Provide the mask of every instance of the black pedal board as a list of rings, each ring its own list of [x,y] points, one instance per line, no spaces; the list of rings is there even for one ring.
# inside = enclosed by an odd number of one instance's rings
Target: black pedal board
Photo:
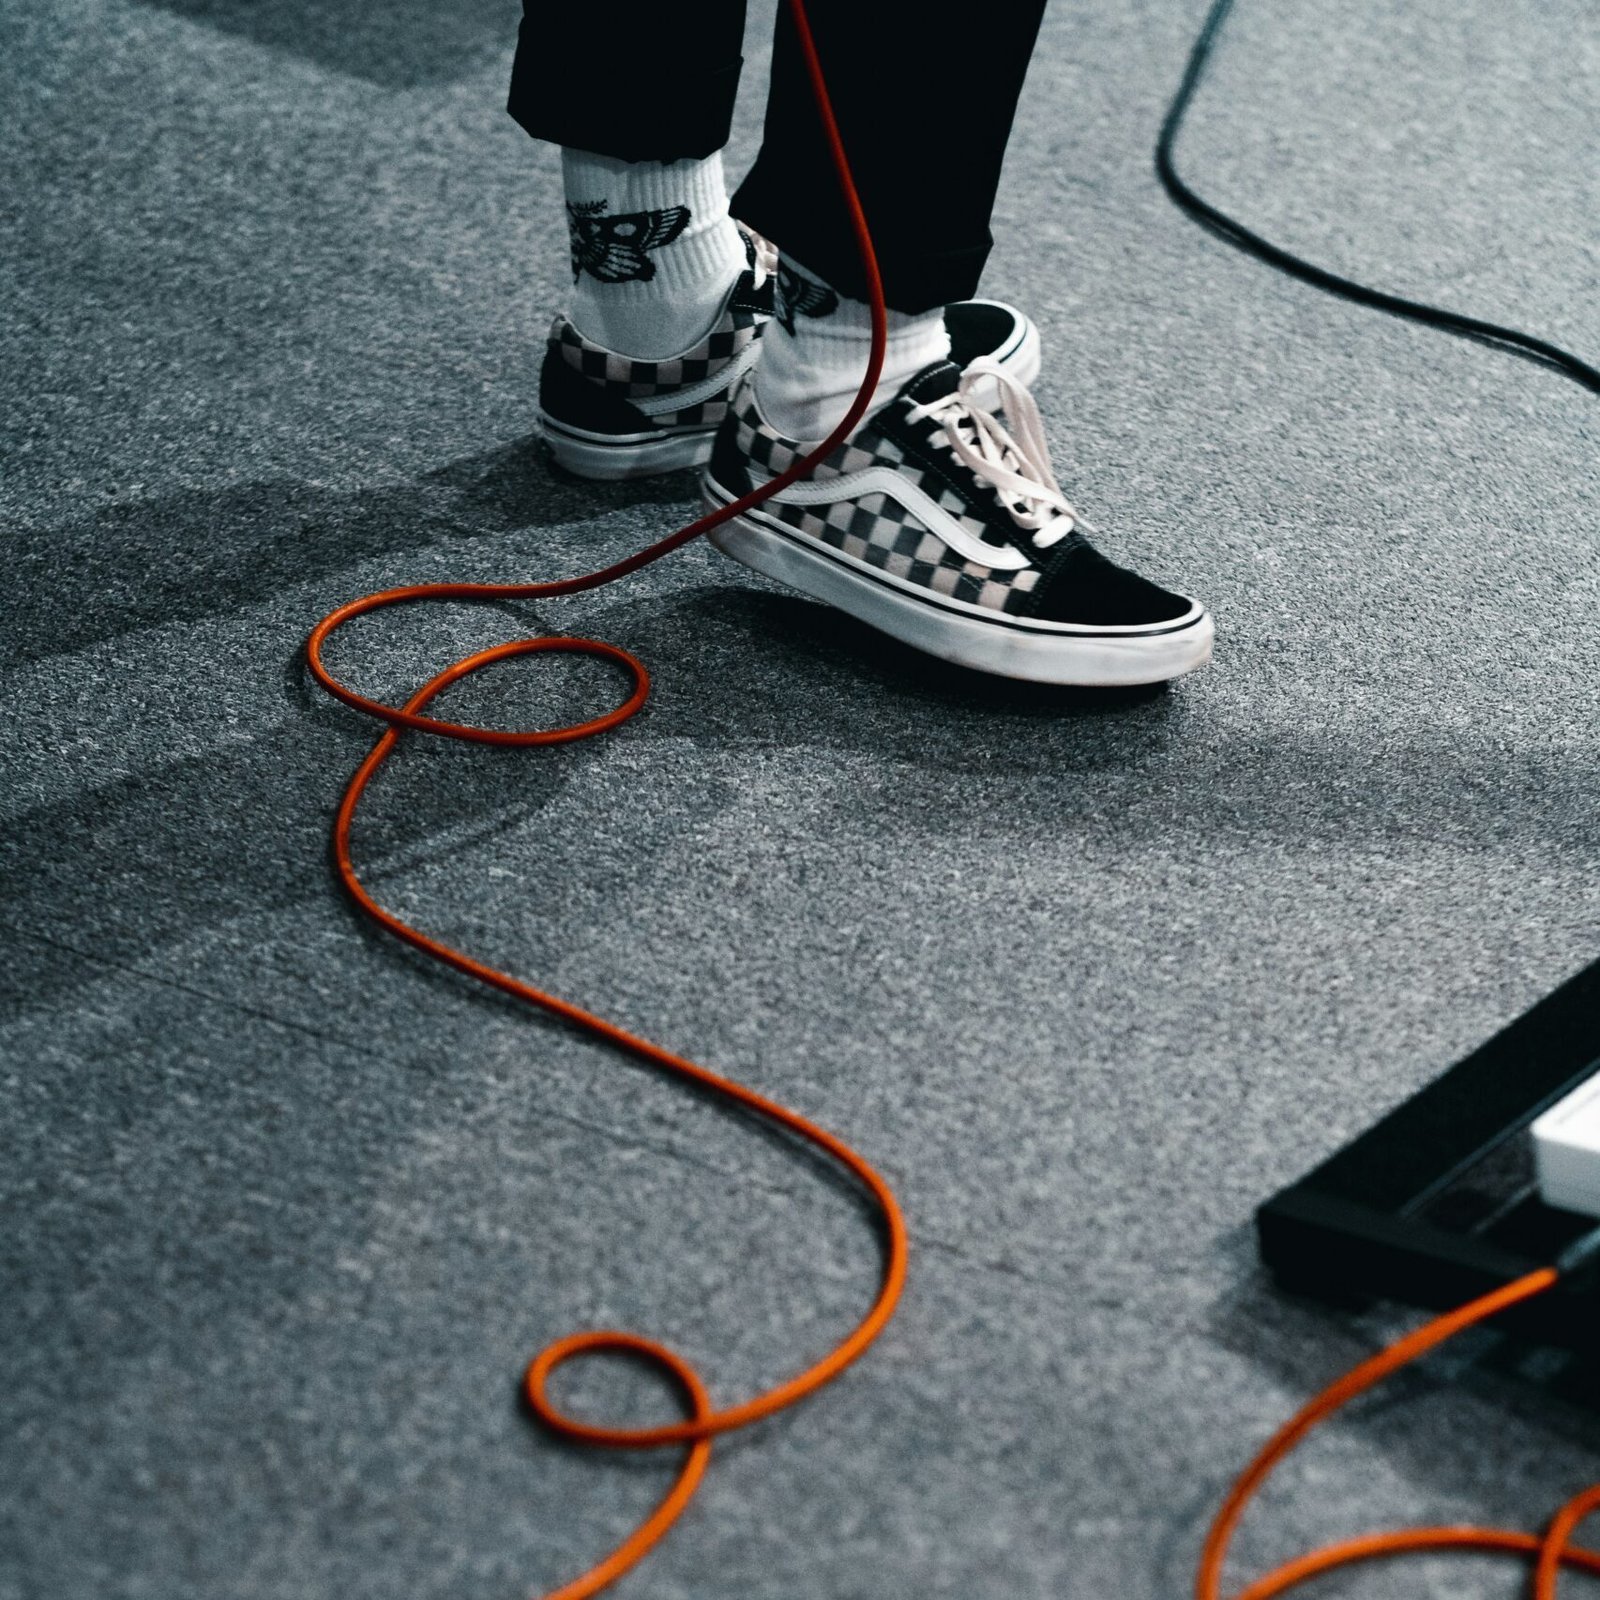
[[[1436,1310],[1449,1309],[1600,1241],[1600,1221],[1546,1204],[1537,1186],[1530,1126],[1540,1114],[1600,1071],[1600,967],[1596,961],[1313,1171],[1265,1203],[1256,1214],[1260,1255],[1281,1288],[1291,1292],[1346,1304],[1385,1299]],[[1497,1324],[1526,1338],[1600,1353],[1600,1260],[1598,1250],[1551,1292],[1509,1313]]]

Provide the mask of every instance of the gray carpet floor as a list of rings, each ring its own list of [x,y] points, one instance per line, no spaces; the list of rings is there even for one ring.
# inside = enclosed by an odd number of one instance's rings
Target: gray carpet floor
[[[1296,1402],[1406,1320],[1393,1310],[1342,1316],[1276,1295],[1253,1260],[1253,1207],[1599,953],[1600,405],[1555,373],[1334,302],[1233,254],[1174,212],[1151,176],[1150,143],[1203,6],[1096,0],[1051,10],[1008,163],[987,290],[1028,307],[1048,344],[1040,390],[1063,479],[1119,557],[1204,597],[1220,620],[1216,664],[1167,692],[1117,697],[1031,692],[936,668],[696,547],[612,590],[557,606],[421,612],[363,627],[337,657],[360,684],[395,696],[464,649],[547,623],[642,652],[659,683],[648,713],[611,740],[544,754],[408,748],[361,821],[359,853],[386,899],[425,926],[799,1107],[854,1140],[899,1186],[914,1238],[909,1295],[885,1341],[833,1391],[720,1449],[701,1501],[621,1596],[709,1600],[1182,1595],[1206,1517],[1236,1465]],[[687,517],[692,481],[596,490],[553,478],[531,441],[536,370],[566,256],[556,168],[501,112],[515,17],[508,0],[50,0],[3,15],[4,774],[2,1600],[492,1600],[556,1584],[604,1550],[660,1492],[670,1465],[557,1448],[517,1409],[515,1379],[535,1347],[577,1327],[610,1323],[667,1338],[731,1401],[822,1353],[867,1303],[878,1242],[851,1194],[745,1123],[411,958],[352,916],[325,865],[330,811],[371,730],[307,685],[298,647],[331,604],[397,581],[550,577],[609,561]],[[1600,29],[1590,0],[1242,1],[1181,151],[1195,183],[1278,240],[1361,277],[1520,324],[1600,359]],[[1306,1449],[1244,1529],[1238,1571],[1356,1529],[1420,1519],[1533,1523],[1600,1472],[1600,1409],[1540,1355],[1479,1341],[1375,1398]],[[602,667],[546,662],[458,691],[461,713],[526,721],[570,715],[613,692]],[[1514,1569],[1442,1560],[1326,1583],[1328,1595],[1510,1597]],[[608,1366],[563,1383],[571,1402],[617,1418],[668,1414],[654,1385]],[[753,154],[767,12],[758,12],[733,166]],[[926,137],[960,137],[959,84]]]

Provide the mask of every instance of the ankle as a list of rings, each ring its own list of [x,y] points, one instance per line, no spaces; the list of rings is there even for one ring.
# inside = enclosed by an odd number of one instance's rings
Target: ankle
[[[566,148],[562,153],[574,282],[570,320],[592,343],[640,359],[658,359],[683,353],[702,339],[715,323],[747,260],[742,235],[730,216],[720,154],[669,162],[627,162]]]
[[[812,444],[827,436],[845,416],[865,376],[871,349],[871,307],[839,295],[828,284],[784,257],[778,269],[778,310],[764,337],[762,357],[755,381],[756,402],[763,416],[782,436]],[[888,312],[888,335],[883,369],[863,420],[891,399],[908,379],[928,365],[950,357],[949,338],[941,309],[922,314]]]

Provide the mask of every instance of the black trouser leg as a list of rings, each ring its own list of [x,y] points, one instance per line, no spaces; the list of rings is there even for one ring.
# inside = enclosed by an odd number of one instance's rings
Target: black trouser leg
[[[1046,0],[987,0],[981,5],[944,0],[810,0],[806,7],[843,141],[878,257],[887,300],[897,311],[918,312],[973,295],[992,242],[989,223],[1007,141]],[[866,287],[787,5],[780,11],[762,150],[754,168],[733,199],[733,212],[843,293],[864,300]]]
[[[742,58],[745,0],[525,0],[507,110],[535,138],[623,160],[667,160],[708,156],[727,144]]]
[[[878,254],[887,300],[898,311],[919,312],[973,294],[992,243],[989,222],[1004,152],[1046,0],[988,0],[976,16],[970,0],[810,0],[807,8],[833,105]],[[741,61],[744,0],[526,0],[508,109],[537,138],[626,160],[664,160],[707,155],[726,144]],[[763,146],[756,165],[734,198],[733,212],[848,296],[865,299],[866,286],[786,3],[779,15]]]

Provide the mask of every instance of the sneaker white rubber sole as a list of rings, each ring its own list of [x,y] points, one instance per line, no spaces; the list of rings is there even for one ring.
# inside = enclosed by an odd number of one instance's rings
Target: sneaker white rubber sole
[[[1211,660],[1214,635],[1213,618],[1197,604],[1188,615],[1167,622],[1138,627],[1103,627],[1025,619],[941,596],[823,544],[767,515],[758,507],[711,531],[707,539],[723,554],[794,589],[832,605],[872,627],[933,656],[983,672],[1033,682],[1091,687],[1122,687],[1164,682],[1192,671]],[[718,509],[735,498],[708,477],[702,485],[706,510]]]
[[[606,434],[589,432],[558,421],[540,411],[542,434],[556,462],[570,473],[590,480],[615,481],[651,476],[703,465],[711,457],[716,427],[672,433]]]

